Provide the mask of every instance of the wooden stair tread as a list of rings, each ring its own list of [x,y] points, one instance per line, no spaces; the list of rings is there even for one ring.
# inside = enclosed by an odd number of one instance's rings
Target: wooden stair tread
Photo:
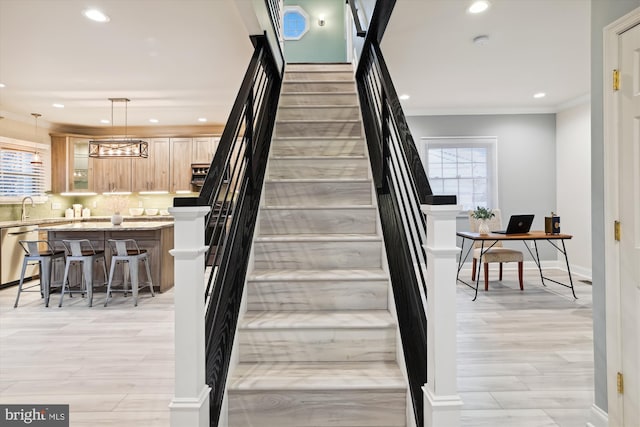
[[[312,310],[304,312],[298,311],[250,311],[246,312],[239,327],[241,329],[360,329],[395,328],[395,323],[388,310],[355,310],[333,311]]]
[[[303,242],[307,241],[312,242],[334,242],[373,241],[375,242],[383,240],[381,236],[376,234],[320,234],[303,233],[299,234],[280,234],[260,235],[255,238],[254,242],[260,242],[265,243],[274,242]]]
[[[278,270],[273,269],[265,270],[253,270],[248,276],[248,280],[277,281],[295,280],[304,281],[333,280],[388,280],[388,273],[381,268],[373,269],[335,269],[313,270],[288,270],[284,269]]]
[[[229,382],[229,391],[286,390],[392,390],[405,391],[406,387],[402,374],[396,362],[384,362],[332,362],[328,363],[318,362],[278,362],[238,363]]]

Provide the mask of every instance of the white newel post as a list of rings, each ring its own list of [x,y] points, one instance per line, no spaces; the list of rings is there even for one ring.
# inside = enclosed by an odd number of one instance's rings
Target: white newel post
[[[460,427],[460,408],[463,402],[457,392],[456,336],[456,291],[457,255],[460,251],[456,244],[456,215],[461,211],[461,206],[453,205],[422,205],[421,210],[426,215],[427,229],[427,241],[425,247],[427,258],[427,382],[423,388],[424,400],[424,418],[426,427]]]
[[[169,251],[174,258],[175,339],[175,384],[174,397],[169,405],[171,427],[209,427],[209,396],[210,388],[205,382],[205,343],[204,270],[205,266],[204,255],[207,249],[204,243],[204,218],[211,207],[196,206],[168,208],[174,219],[174,249]]]

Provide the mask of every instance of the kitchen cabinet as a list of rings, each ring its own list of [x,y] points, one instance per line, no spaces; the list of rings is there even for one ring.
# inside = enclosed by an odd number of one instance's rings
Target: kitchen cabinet
[[[132,191],[136,192],[145,191],[169,191],[170,187],[170,142],[169,138],[152,138],[148,139],[149,145],[149,157],[132,159]]]
[[[85,138],[56,135],[51,136],[51,166],[52,164],[51,188],[54,193],[69,191],[92,191],[92,178],[89,163],[88,151],[89,139]]]
[[[211,164],[213,158],[219,141],[219,137],[197,137],[193,139],[193,155],[191,163],[207,164]]]
[[[170,138],[170,154],[171,160],[170,177],[171,175],[170,184],[170,192],[185,191],[191,191],[191,169],[193,146],[192,138]]]
[[[53,193],[92,191],[98,193],[117,191],[130,191],[134,192],[149,191],[193,191],[191,163],[210,164],[216,151],[220,138],[216,136],[144,138],[149,144],[149,157],[145,159],[141,158],[123,158],[101,159],[89,158],[88,154],[89,136],[51,135],[52,145],[52,189]]]
[[[132,185],[132,163],[131,158],[90,158],[89,161],[93,179],[92,190],[99,193],[119,191],[131,191]]]

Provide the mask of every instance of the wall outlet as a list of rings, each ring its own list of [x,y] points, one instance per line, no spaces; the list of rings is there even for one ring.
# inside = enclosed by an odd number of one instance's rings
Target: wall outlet
[[[61,208],[61,203],[57,202],[52,202],[51,207],[52,210],[60,210]]]
[[[94,201],[92,203],[92,208],[95,208],[93,209],[97,208],[97,203],[98,202]]]

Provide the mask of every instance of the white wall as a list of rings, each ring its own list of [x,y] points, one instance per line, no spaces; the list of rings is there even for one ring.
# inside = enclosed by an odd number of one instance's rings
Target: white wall
[[[572,272],[580,274],[591,278],[592,266],[591,203],[591,130],[590,120],[591,110],[589,101],[559,112],[556,117],[556,147],[557,209],[556,214],[560,216],[560,221],[561,232],[572,234],[574,239],[566,242]]]

